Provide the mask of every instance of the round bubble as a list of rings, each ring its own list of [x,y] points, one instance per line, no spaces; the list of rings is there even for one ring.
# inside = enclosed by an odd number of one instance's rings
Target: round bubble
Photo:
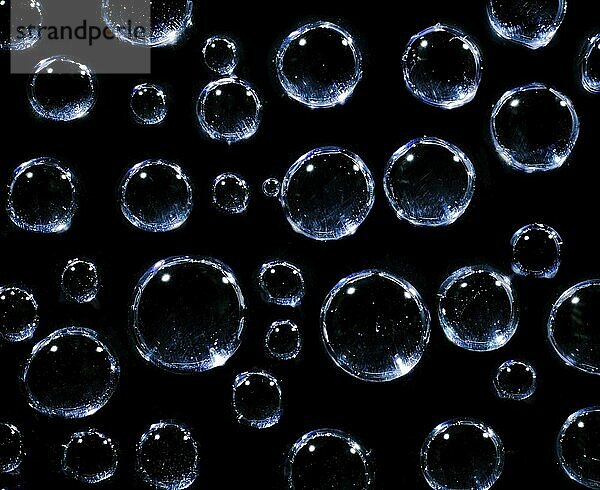
[[[248,182],[239,175],[232,173],[224,173],[215,178],[212,185],[212,202],[216,209],[226,214],[241,214],[247,211],[250,198],[250,188]]]
[[[262,371],[244,372],[237,375],[233,384],[233,410],[236,418],[239,423],[255,428],[260,429],[271,427],[278,423],[281,417],[282,409],[282,394],[279,382],[272,374]]]
[[[85,303],[93,301],[96,297],[98,293],[100,285],[98,271],[95,264],[89,260],[79,259],[73,259],[68,261],[63,270],[61,276],[61,289],[66,298],[70,301],[78,303]]]
[[[10,473],[18,470],[22,463],[25,452],[23,438],[21,432],[17,427],[10,423],[4,422],[0,422],[0,473]]]
[[[211,37],[206,40],[202,50],[204,61],[209,70],[221,76],[230,75],[234,72],[238,62],[238,52],[237,47],[233,40],[221,35],[217,35]]]
[[[265,338],[265,350],[270,357],[280,360],[288,360],[295,359],[300,353],[302,346],[302,338],[301,333],[297,325],[293,322],[289,320],[279,320],[272,323],[268,329]]]
[[[305,293],[305,282],[301,270],[295,265],[283,260],[275,260],[263,264],[258,273],[258,284],[262,297],[266,302],[275,304],[281,306],[289,306],[294,307],[299,305]]]
[[[11,286],[0,287],[0,339],[10,342],[20,342],[28,339],[32,337],[39,323],[38,305],[31,291],[23,287]]]
[[[509,360],[502,363],[498,368],[494,377],[493,384],[497,395],[501,398],[516,400],[525,400],[533,395],[537,386],[537,376],[532,364],[523,361]]]
[[[113,477],[117,469],[118,463],[118,447],[112,439],[96,429],[87,430],[73,433],[63,448],[61,463],[62,472],[70,478],[85,484],[94,484],[105,481]]]
[[[281,184],[276,178],[267,178],[262,185],[262,190],[264,195],[269,198],[274,198],[278,197],[280,192]]]
[[[529,224],[516,231],[511,240],[512,252],[512,269],[516,274],[540,278],[551,278],[555,276],[559,269],[561,258],[562,239],[558,233],[554,229],[547,225],[541,224]]]
[[[133,88],[130,98],[130,108],[136,122],[146,125],[155,125],[161,123],[165,118],[167,114],[166,96],[164,90],[156,84],[150,83],[142,83]]]
[[[583,50],[580,66],[581,71],[580,73],[582,85],[588,92],[595,94],[600,93],[600,34],[597,34],[588,40]]]
[[[37,0],[0,0],[0,51],[6,50],[17,51],[21,51],[30,48],[40,40],[40,28],[43,23],[43,14],[42,5]],[[25,25],[27,29],[20,31],[18,28]]]

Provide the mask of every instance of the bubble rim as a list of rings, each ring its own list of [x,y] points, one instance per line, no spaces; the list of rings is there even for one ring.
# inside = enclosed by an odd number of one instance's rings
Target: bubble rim
[[[493,380],[493,385],[496,393],[499,398],[521,401],[530,398],[535,392],[537,388],[537,374],[532,364],[526,361],[511,359],[501,363],[496,370]],[[515,365],[519,365],[523,366],[531,373],[532,377],[531,383],[526,392],[522,393],[513,393],[502,388],[500,384],[499,377],[503,369],[514,366]]]
[[[11,433],[16,435],[18,440],[18,446],[19,444],[18,453],[14,457],[10,458],[10,462],[0,467],[0,473],[11,473],[17,471],[23,462],[25,454],[25,450],[23,434],[19,428],[13,424],[9,422],[4,421],[0,421],[0,426],[3,426],[9,429]]]
[[[67,477],[85,484],[95,484],[109,479],[113,477],[119,465],[118,452],[118,444],[102,432],[94,428],[74,432],[70,435],[68,440],[62,447],[61,470]],[[67,463],[67,454],[71,446],[76,439],[83,438],[90,436],[96,436],[105,441],[110,445],[112,459],[108,468],[104,470],[91,475],[84,475],[79,473]]]
[[[302,272],[299,267],[286,260],[277,259],[275,260],[268,261],[262,264],[257,274],[257,282],[262,298],[265,302],[281,306],[295,307],[299,305],[304,297],[306,290],[305,281]],[[299,279],[299,288],[296,294],[292,296],[275,296],[269,291],[265,284],[264,277],[268,270],[277,267],[281,267],[291,270],[293,275]]]
[[[9,39],[6,41],[6,45],[0,42],[0,52],[23,51],[31,48],[41,39],[38,33],[34,32],[32,37],[28,37],[23,39],[18,39],[22,42],[15,43],[13,37],[9,35]],[[39,22],[35,24],[35,27],[42,27],[44,19],[43,10],[40,2],[36,0],[30,0],[22,2],[31,7],[31,10],[36,10],[39,15]],[[6,7],[10,9],[10,5]]]
[[[286,319],[284,320],[277,320],[271,323],[265,334],[264,343],[266,353],[271,357],[278,360],[285,361],[296,359],[302,350],[303,340],[301,332],[297,324],[290,320]],[[269,341],[275,330],[275,329],[282,325],[292,325],[292,330],[297,332],[296,345],[292,351],[285,353],[278,353],[269,347]]]
[[[211,35],[204,43],[202,49],[203,61],[208,70],[220,76],[232,75],[237,67],[239,60],[237,44],[230,37],[223,35]],[[207,62],[206,55],[207,50],[211,44],[216,41],[224,41],[231,50],[231,58],[227,64],[219,69],[212,66]]]
[[[592,77],[589,76],[589,59],[595,49],[598,49],[600,41],[600,32],[587,40],[581,55],[580,64],[580,72],[581,84],[586,91],[592,94],[596,94],[600,93],[600,79],[596,82],[592,82]]]
[[[555,277],[561,264],[561,253],[563,241],[559,233],[553,227],[540,223],[531,223],[519,228],[513,235],[510,241],[512,249],[512,254],[511,267],[514,273],[524,277],[547,278],[551,278]],[[553,241],[556,248],[556,260],[548,267],[541,270],[533,270],[528,269],[515,259],[515,247],[524,234],[531,230],[546,232]]]
[[[135,85],[132,89],[130,95],[129,107],[134,120],[141,125],[150,126],[155,126],[161,124],[167,116],[168,109],[167,106],[167,98],[164,89],[156,83],[150,82],[146,82]],[[144,117],[138,114],[133,105],[133,101],[136,93],[144,89],[152,89],[161,101],[160,106],[159,114],[156,118],[152,119]]]
[[[67,300],[80,304],[89,303],[95,300],[99,291],[100,282],[98,269],[93,261],[81,258],[73,258],[68,261],[61,272],[60,281],[61,290]],[[87,294],[77,295],[72,294],[64,287],[65,275],[70,267],[76,264],[81,264],[79,263],[88,265],[93,268],[94,280],[89,292]]]
[[[279,380],[272,374],[264,370],[253,370],[242,372],[236,375],[232,385],[232,408],[236,421],[241,424],[257,429],[264,429],[272,427],[280,421],[283,409],[283,402],[281,386]],[[244,416],[238,408],[236,401],[236,392],[238,387],[252,376],[261,377],[265,378],[274,384],[279,397],[277,406],[274,412],[269,416],[263,419],[250,419]]]
[[[36,331],[40,321],[39,314],[39,306],[34,295],[29,288],[18,285],[6,285],[4,286],[0,286],[0,296],[9,290],[17,290],[27,296],[28,296],[35,310],[35,314],[32,320],[25,329],[23,329],[16,333],[13,331],[7,333],[0,323],[0,340],[12,343],[22,342],[31,339]]]
[[[237,215],[245,213],[248,209],[250,198],[250,187],[247,181],[243,177],[236,173],[232,172],[225,172],[214,178],[211,188],[212,191],[211,196],[211,200],[213,207],[224,214],[233,215]],[[218,184],[226,180],[227,179],[233,179],[238,183],[243,190],[244,194],[244,198],[241,205],[233,207],[227,207],[219,204],[216,195],[216,189]]]

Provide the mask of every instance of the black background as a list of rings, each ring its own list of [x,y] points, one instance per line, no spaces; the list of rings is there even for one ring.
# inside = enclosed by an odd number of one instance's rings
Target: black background
[[[575,62],[584,39],[600,27],[600,3],[570,1],[565,22],[549,47],[534,51],[498,40],[487,25],[484,1],[362,2],[323,0],[297,2],[197,2],[192,29],[180,45],[154,50],[152,76],[99,76],[98,104],[85,119],[61,125],[34,117],[26,99],[27,76],[8,76],[8,61],[5,56],[0,94],[3,124],[0,151],[0,182],[7,183],[13,168],[26,160],[44,155],[57,157],[75,171],[82,188],[80,208],[71,230],[60,236],[43,236],[20,231],[10,224],[5,212],[0,213],[0,284],[20,283],[32,288],[40,305],[41,321],[34,342],[65,324],[89,326],[107,337],[121,359],[122,375],[119,389],[107,406],[90,418],[78,421],[49,420],[28,408],[17,381],[18,369],[33,343],[0,346],[0,418],[15,423],[24,429],[28,451],[20,479],[25,488],[76,488],[58,472],[59,447],[73,430],[94,426],[120,442],[120,469],[108,488],[135,488],[134,445],[145,428],[161,419],[177,419],[189,425],[201,447],[201,472],[195,488],[283,488],[282,466],[287,448],[307,430],[328,426],[349,432],[373,451],[378,488],[427,488],[419,468],[419,450],[426,435],[438,423],[457,416],[479,417],[497,429],[507,449],[504,472],[495,489],[576,488],[557,467],[554,448],[557,431],[570,412],[598,403],[598,378],[563,366],[546,341],[545,325],[551,304],[568,285],[600,275],[597,229],[599,99],[582,91]],[[433,314],[431,342],[422,361],[409,376],[389,383],[371,384],[353,379],[336,368],[326,354],[320,341],[319,308],[327,292],[342,276],[376,266],[407,278],[421,293],[433,313],[438,286],[449,273],[464,265],[486,263],[510,273],[510,237],[521,225],[538,221],[554,226],[564,238],[563,264],[555,280],[515,279],[521,310],[520,328],[507,346],[493,353],[469,353],[447,342]],[[145,364],[132,348],[127,333],[127,311],[133,289],[140,275],[157,260],[177,254],[209,255],[224,261],[236,272],[249,303],[249,319],[240,351],[222,368],[192,377],[167,374]],[[315,243],[292,232],[276,202],[263,197],[259,188],[266,177],[281,177],[297,157],[316,146],[341,145],[361,155],[377,180],[375,207],[355,236],[331,243]],[[448,139],[468,153],[477,170],[476,197],[460,221],[444,229],[419,229],[398,221],[386,201],[381,184],[385,164],[395,149],[422,134]],[[505,168],[494,154],[487,129],[491,107],[505,90],[534,81],[546,82],[572,98],[582,123],[576,150],[563,168],[543,175],[518,174]],[[300,24],[319,19],[337,22],[355,35],[364,55],[364,77],[345,106],[312,111],[285,97],[274,78],[272,58],[280,40]],[[474,36],[484,55],[484,75],[474,102],[450,112],[428,107],[408,95],[401,76],[401,54],[411,35],[439,21],[455,24]],[[200,60],[203,40],[217,32],[232,36],[240,46],[239,76],[254,84],[265,103],[260,131],[248,142],[228,146],[205,139],[198,129],[194,111],[196,95],[211,78]],[[120,216],[115,191],[122,174],[133,164],[150,157],[179,161],[194,183],[195,208],[184,227],[166,234],[149,234],[134,229]],[[252,368],[270,369],[282,382],[285,412],[278,426],[261,431],[247,429],[234,422],[231,409],[231,384],[236,373]],[[263,260],[285,258],[302,267],[307,283],[307,296],[296,310],[263,304],[257,293],[254,277]],[[95,259],[102,273],[102,289],[96,305],[70,305],[61,300],[57,281],[62,267],[74,255]],[[524,402],[499,401],[492,392],[491,377],[499,363],[513,357],[530,360],[538,370],[539,387],[532,399]],[[237,171],[251,182],[252,196],[247,215],[235,217],[220,215],[210,207],[210,182],[223,171]],[[137,126],[128,111],[130,89],[144,80],[162,83],[168,92],[169,112],[164,123],[155,128]],[[295,319],[304,333],[305,345],[299,360],[288,363],[267,360],[261,345],[265,330],[273,319]]]

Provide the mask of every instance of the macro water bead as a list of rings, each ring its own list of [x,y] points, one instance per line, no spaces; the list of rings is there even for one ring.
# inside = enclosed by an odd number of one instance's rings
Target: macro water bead
[[[64,474],[72,479],[85,484],[95,484],[112,478],[118,467],[118,448],[113,440],[101,432],[95,429],[87,430],[73,433],[63,447],[61,463],[61,468]]]
[[[513,169],[527,173],[552,170],[562,166],[572,152],[579,135],[579,120],[573,104],[566,96],[554,89],[540,83],[534,83],[508,90],[494,106],[491,117],[491,133],[494,146],[499,156],[504,163]]]
[[[536,390],[537,382],[537,375],[532,365],[523,361],[510,360],[504,362],[498,367],[493,380],[493,384],[497,395],[501,398],[516,400],[523,400],[532,396]]]
[[[237,375],[233,384],[233,409],[235,417],[239,423],[258,429],[268,428],[278,423],[281,417],[282,409],[282,394],[279,382],[272,374],[262,371],[244,372]]]
[[[93,301],[96,297],[98,293],[100,284],[98,272],[95,264],[89,260],[79,259],[71,259],[65,266],[62,272],[60,281],[61,289],[67,300],[77,303],[87,303]]]
[[[319,21],[302,26],[288,35],[278,49],[275,60],[277,76],[283,90],[290,98],[312,108],[328,108],[343,103],[351,96],[362,76],[362,59],[361,54],[352,36],[342,28],[330,22]]]
[[[551,278],[555,276],[560,265],[561,257],[562,240],[559,234],[554,229],[547,225],[541,224],[530,224],[519,229],[513,236],[511,240],[512,252],[512,269],[516,274],[540,278]]]
[[[238,50],[234,41],[224,36],[216,35],[207,39],[202,49],[203,56],[206,67],[212,72],[222,76],[231,75],[234,71],[238,62]]]
[[[166,96],[164,90],[156,84],[152,83],[144,83],[135,86],[131,92],[130,101],[130,108],[135,121],[144,125],[155,125],[161,123],[165,118],[167,113]]]
[[[305,293],[305,285],[303,276],[301,270],[295,265],[285,261],[279,260],[265,262],[259,270],[257,279],[260,292],[264,301],[281,306],[288,306],[295,307],[300,303]]]
[[[409,91],[417,98],[426,104],[445,109],[453,109],[469,103],[476,95],[482,77],[482,63],[480,50],[474,40],[460,29],[438,23],[418,33],[411,38],[402,57],[402,64],[404,80]]]
[[[38,326],[39,322],[38,305],[32,293],[26,288],[14,286],[0,286],[0,339],[4,341],[13,342],[20,342],[31,338]]]

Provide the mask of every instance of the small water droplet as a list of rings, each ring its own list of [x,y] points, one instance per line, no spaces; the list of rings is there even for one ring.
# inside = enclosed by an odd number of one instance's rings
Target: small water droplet
[[[498,368],[494,377],[493,384],[497,395],[501,398],[516,400],[523,400],[532,396],[536,390],[537,380],[537,375],[532,365],[523,361],[509,360],[502,363]]]
[[[99,289],[99,278],[98,271],[94,263],[88,260],[75,258],[68,261],[63,270],[61,276],[61,289],[66,298],[70,301],[78,303],[85,303],[93,301],[97,296]]]
[[[512,252],[512,270],[517,274],[525,276],[530,276],[538,278],[551,278],[555,276],[560,265],[561,255],[562,240],[559,234],[551,227],[543,224],[529,224],[519,229],[513,236],[511,240]]]
[[[25,452],[22,434],[16,426],[6,422],[0,422],[0,473],[9,473],[18,470],[22,463]]]
[[[21,51],[30,48],[39,41],[40,37],[38,28],[42,26],[43,13],[41,4],[35,0],[4,0],[0,2],[0,51],[4,50]],[[25,25],[27,28],[21,32],[18,28]]]
[[[91,429],[73,433],[63,448],[61,466],[64,473],[70,478],[86,484],[95,484],[109,479],[115,474],[118,464],[118,449],[112,439],[96,429]]]
[[[279,196],[281,184],[276,178],[268,178],[262,183],[262,188],[263,194],[267,197],[271,198],[275,198]]]
[[[227,37],[220,35],[209,37],[205,42],[202,51],[205,64],[209,70],[221,76],[230,75],[234,72],[238,62],[238,50],[234,41]]]
[[[226,214],[240,214],[246,212],[249,203],[250,195],[250,189],[247,181],[237,174],[231,173],[224,173],[215,178],[212,185],[212,201],[214,206],[220,211]]]
[[[301,270],[296,266],[288,262],[280,260],[274,260],[266,263],[262,265],[258,273],[258,284],[263,299],[267,302],[283,306],[289,306],[294,307],[300,304],[305,292],[305,285],[303,276]]]
[[[300,353],[302,346],[302,338],[301,333],[297,325],[293,322],[289,320],[279,320],[272,323],[267,331],[265,338],[265,349],[268,355],[279,360],[288,360],[295,359]]]
[[[134,87],[131,93],[130,100],[130,108],[136,122],[146,125],[155,125],[162,122],[166,116],[167,112],[166,97],[164,90],[158,85],[153,83],[143,83]]]
[[[237,375],[233,384],[233,408],[236,419],[241,423],[257,429],[262,429],[270,427],[278,423],[281,417],[282,407],[282,394],[278,380],[269,373],[261,371],[244,372]]]
[[[39,323],[38,305],[32,293],[27,288],[12,286],[0,287],[0,338],[9,342],[19,342],[31,338]]]

